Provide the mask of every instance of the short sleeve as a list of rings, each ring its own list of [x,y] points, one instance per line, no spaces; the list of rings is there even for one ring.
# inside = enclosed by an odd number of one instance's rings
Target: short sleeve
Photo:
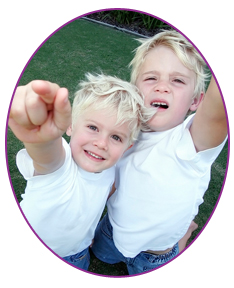
[[[41,186],[49,185],[50,183],[52,184],[59,179],[58,175],[62,175],[67,172],[67,171],[70,167],[72,160],[71,152],[69,144],[67,143],[65,139],[63,139],[63,146],[65,150],[66,157],[65,158],[64,164],[57,170],[49,174],[41,175],[34,176],[34,170],[33,161],[31,157],[29,155],[26,149],[23,149],[18,152],[16,158],[16,163],[18,168],[20,172],[27,182],[27,186],[31,188],[35,187],[39,188]]]

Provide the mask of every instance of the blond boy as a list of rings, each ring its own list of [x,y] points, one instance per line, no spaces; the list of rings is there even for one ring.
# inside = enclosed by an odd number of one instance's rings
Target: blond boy
[[[149,119],[148,113],[144,107],[144,102],[137,89],[131,84],[110,76],[87,74],[87,80],[80,84],[81,88],[76,94],[73,104],[72,117],[70,103],[68,99],[68,91],[55,84],[44,81],[34,81],[25,86],[19,87],[15,94],[10,113],[9,124],[14,133],[24,144],[26,149],[21,150],[17,156],[17,165],[21,173],[27,181],[27,186],[20,205],[26,218],[31,226],[44,243],[54,252],[72,265],[87,270],[89,265],[89,247],[94,236],[94,232],[104,207],[115,177],[115,164],[136,138],[144,122]],[[65,131],[71,138],[69,145],[62,136]]]
[[[108,213],[97,228],[93,249],[94,254],[101,260],[113,264],[121,261],[126,262],[129,274],[137,274],[154,269],[168,262],[183,250],[191,233],[198,226],[192,221],[197,213],[210,180],[210,172],[212,164],[224,146],[227,134],[227,128],[225,110],[218,88],[213,77],[205,96],[205,81],[208,77],[205,71],[205,62],[193,45],[179,33],[174,31],[164,31],[151,38],[142,40],[131,63],[132,67],[132,81],[144,96],[146,108],[156,108],[157,112],[148,123],[151,132],[142,132],[134,146],[128,150],[118,164],[116,174],[116,191],[110,198],[108,202]],[[198,111],[184,120],[188,111]]]

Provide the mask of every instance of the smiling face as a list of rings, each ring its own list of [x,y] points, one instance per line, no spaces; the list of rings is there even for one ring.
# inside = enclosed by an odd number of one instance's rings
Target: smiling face
[[[95,173],[96,172],[100,172],[113,166],[120,158],[129,145],[130,133],[127,122],[121,125],[116,125],[117,118],[116,115],[110,115],[106,109],[98,110],[90,109],[78,117],[76,124],[73,129],[70,126],[67,131],[67,135],[71,136],[70,145],[74,161],[84,170]]]
[[[136,82],[136,85],[144,96],[145,98],[145,103],[146,107],[156,107],[158,110],[154,117],[148,123],[152,131],[164,131],[172,128],[182,123],[186,115],[189,110],[194,111],[196,110],[199,104],[199,100],[192,99],[195,86],[195,73],[184,66],[182,63],[172,50],[164,46],[158,46],[150,51],[145,58],[145,60],[141,67],[139,75]]]

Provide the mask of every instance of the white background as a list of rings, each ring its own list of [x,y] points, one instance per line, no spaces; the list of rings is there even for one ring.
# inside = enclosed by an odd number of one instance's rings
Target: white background
[[[231,190],[233,170],[233,164],[230,160],[226,184],[219,204],[211,220],[203,233],[189,249],[173,262],[158,270],[141,276],[115,279],[91,275],[80,271],[64,263],[43,246],[31,231],[22,216],[14,199],[8,177],[5,158],[4,139],[1,143],[1,179],[5,182],[2,183],[0,208],[1,218],[1,287],[58,287],[102,285],[113,287],[121,285],[151,285],[167,287],[212,287],[212,285],[226,287],[232,286],[233,262],[232,224],[233,216],[232,212],[233,196]],[[233,123],[233,113],[231,109],[231,102],[233,95],[230,90],[233,85],[233,25],[231,11],[233,11],[232,2],[227,0],[221,1],[200,1],[150,1],[136,4],[136,1],[98,1],[94,3],[86,1],[34,1],[2,1],[0,5],[1,13],[1,96],[1,122],[1,131],[4,138],[8,110],[13,91],[17,81],[24,67],[32,54],[47,37],[62,25],[76,17],[89,12],[106,8],[129,8],[153,14],[165,20],[180,30],[195,44],[205,57],[217,78],[224,96],[229,118],[230,131]]]

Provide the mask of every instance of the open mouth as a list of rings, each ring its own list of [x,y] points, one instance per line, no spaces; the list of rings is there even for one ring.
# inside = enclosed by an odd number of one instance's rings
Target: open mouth
[[[169,107],[167,103],[165,102],[152,102],[150,105],[157,108],[168,109]]]
[[[106,160],[104,158],[92,152],[85,150],[85,153],[94,158],[94,159],[101,160]]]

